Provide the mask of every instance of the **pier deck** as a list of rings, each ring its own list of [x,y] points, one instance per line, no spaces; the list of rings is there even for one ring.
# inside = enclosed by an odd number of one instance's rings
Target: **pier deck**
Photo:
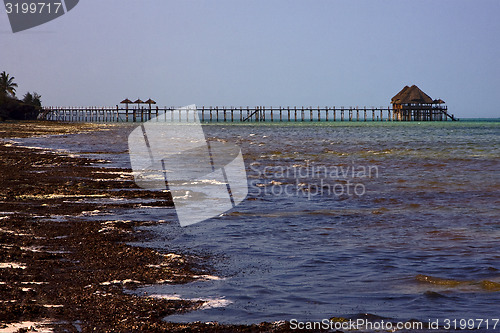
[[[449,119],[453,121],[459,120],[449,113],[446,106],[420,107],[413,107],[409,110],[401,109],[394,109],[390,107],[327,107],[295,107],[268,107],[262,106],[248,107],[236,107],[203,106],[197,107],[196,111],[201,122],[303,122],[308,121],[312,122],[347,121],[445,121]],[[174,121],[195,119],[194,110],[187,110],[179,111],[177,107],[155,107],[151,108],[145,107],[127,108],[117,107],[46,107],[39,117],[41,119],[58,121],[79,122],[141,122],[150,120],[156,117],[160,120]]]

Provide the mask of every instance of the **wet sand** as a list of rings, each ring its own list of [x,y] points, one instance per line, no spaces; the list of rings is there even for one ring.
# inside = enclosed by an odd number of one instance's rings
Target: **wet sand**
[[[196,309],[204,303],[181,300],[168,300],[127,294],[124,290],[151,283],[184,283],[195,280],[195,276],[213,273],[210,268],[204,266],[199,258],[183,255],[179,256],[139,247],[130,246],[125,243],[147,239],[148,233],[136,231],[135,227],[158,222],[104,221],[90,221],[81,217],[124,208],[132,208],[137,204],[118,199],[135,198],[156,199],[153,205],[172,206],[172,201],[169,193],[155,193],[142,190],[133,183],[129,169],[103,168],[93,160],[38,149],[22,148],[0,140],[0,330],[12,331],[38,323],[38,330],[98,332],[110,331],[123,332],[260,332],[282,332],[290,330],[289,323],[263,323],[259,325],[223,325],[215,323],[202,323],[176,324],[163,321],[164,316]],[[91,124],[68,124],[41,122],[0,123],[0,139],[105,130],[107,125]],[[98,198],[114,198],[116,203],[100,203]]]

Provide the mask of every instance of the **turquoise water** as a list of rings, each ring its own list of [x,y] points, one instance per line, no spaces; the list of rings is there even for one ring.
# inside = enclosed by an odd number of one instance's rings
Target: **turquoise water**
[[[390,122],[215,124],[204,125],[206,136],[211,140],[234,142],[241,146],[248,174],[249,195],[243,203],[223,215],[186,228],[178,226],[174,209],[144,207],[140,209],[115,212],[115,219],[140,219],[163,220],[168,222],[149,228],[158,238],[140,244],[169,252],[180,252],[202,256],[220,279],[202,280],[186,285],[156,285],[139,288],[136,292],[185,298],[212,300],[215,306],[185,314],[168,317],[168,321],[217,321],[231,323],[254,323],[279,320],[319,320],[332,317],[360,318],[366,316],[403,320],[499,318],[500,312],[500,121],[461,121],[451,122],[394,123]],[[108,132],[24,140],[25,144],[64,149],[110,160],[110,165],[129,167],[126,137],[136,124],[111,125]]]

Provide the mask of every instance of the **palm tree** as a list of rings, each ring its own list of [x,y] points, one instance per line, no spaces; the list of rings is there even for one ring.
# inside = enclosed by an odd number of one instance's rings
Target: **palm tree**
[[[33,105],[36,106],[41,107],[41,98],[42,96],[35,92],[33,94]]]
[[[22,101],[26,104],[36,106],[41,107],[41,98],[42,96],[35,92],[33,92],[33,94],[29,92],[27,92],[24,96]]]
[[[0,75],[0,93],[3,95],[8,95],[15,96],[16,87],[18,87],[17,83],[16,83],[12,81],[16,78],[12,77],[9,77],[9,73],[8,75],[4,70]]]

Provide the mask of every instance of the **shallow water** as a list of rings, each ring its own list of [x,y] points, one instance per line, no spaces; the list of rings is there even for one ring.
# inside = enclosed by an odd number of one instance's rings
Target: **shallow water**
[[[498,318],[500,311],[500,122],[440,122],[440,123],[331,123],[204,125],[205,134],[211,140],[235,142],[242,147],[249,183],[249,195],[243,203],[221,216],[184,228],[177,225],[175,209],[152,207],[120,211],[104,218],[162,220],[168,223],[147,228],[155,232],[157,238],[141,245],[168,251],[210,255],[208,263],[214,267],[220,280],[202,280],[184,285],[158,285],[142,287],[135,292],[212,301],[201,310],[165,318],[170,321],[216,321],[228,323],[254,323],[279,320],[319,320],[332,317],[359,317],[366,313],[395,320]],[[130,124],[110,125],[108,132],[21,140],[24,145],[49,147],[109,161],[109,166],[130,167],[127,151],[127,136],[134,127]]]

